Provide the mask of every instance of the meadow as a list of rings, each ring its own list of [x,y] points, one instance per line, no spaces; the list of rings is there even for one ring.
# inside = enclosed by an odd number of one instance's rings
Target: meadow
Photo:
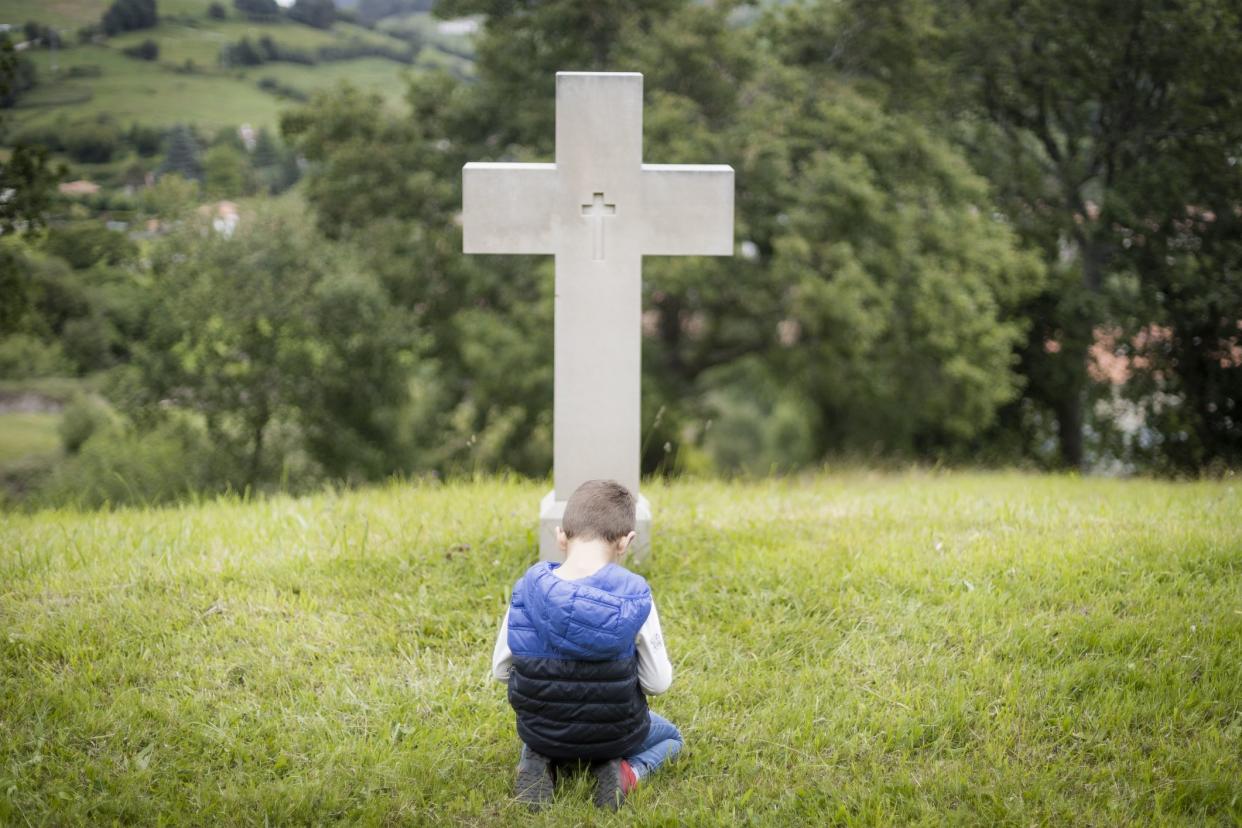
[[[618,817],[594,812],[585,779],[571,780],[549,811],[529,819],[510,798],[517,743],[503,688],[488,677],[492,644],[512,583],[532,561],[539,483],[500,479],[444,484],[428,482],[246,502],[229,498],[172,508],[6,515],[0,527],[0,824],[142,823],[581,824],[1204,824],[1242,820],[1242,494],[1235,480],[1182,483],[1017,474],[849,472],[754,482],[688,481],[649,485],[659,530],[653,556],[636,567],[652,583],[676,673],[673,689],[651,706],[681,726],[688,748],[677,762],[642,786]]]
[[[28,53],[35,65],[39,82],[10,113],[16,129],[46,126],[66,117],[78,122],[106,114],[125,127],[133,123],[164,128],[184,122],[211,129],[248,123],[256,127],[277,128],[281,111],[291,102],[259,87],[259,81],[270,77],[306,96],[344,82],[377,93],[394,106],[402,100],[406,87],[403,77],[409,71],[439,69],[464,75],[472,71],[469,61],[452,52],[470,49],[463,37],[439,34],[428,14],[407,15],[406,24],[423,32],[424,46],[412,66],[381,57],[366,57],[306,65],[279,61],[252,67],[223,67],[219,61],[222,48],[248,37],[253,43],[266,36],[283,48],[312,53],[324,46],[374,45],[400,54],[408,44],[388,34],[339,21],[327,32],[289,21],[252,22],[233,15],[224,21],[206,18],[207,0],[184,0],[159,8],[167,17],[156,27],[115,36],[102,43],[78,44],[66,29],[65,47],[56,51],[35,50]],[[4,18],[19,21],[30,19],[53,25],[100,15],[92,4],[67,2],[34,8],[4,3]],[[144,61],[123,55],[122,50],[151,38],[161,49],[157,61]]]

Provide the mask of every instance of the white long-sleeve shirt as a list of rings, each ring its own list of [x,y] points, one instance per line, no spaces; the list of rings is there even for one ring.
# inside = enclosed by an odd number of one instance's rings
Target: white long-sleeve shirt
[[[667,654],[656,608],[653,601],[650,613],[636,637],[639,684],[646,695],[659,695],[668,690],[671,685],[673,677],[672,665]],[[513,655],[508,645],[508,626],[509,614],[506,610],[493,652],[492,673],[495,679],[502,682],[508,681],[513,659]]]

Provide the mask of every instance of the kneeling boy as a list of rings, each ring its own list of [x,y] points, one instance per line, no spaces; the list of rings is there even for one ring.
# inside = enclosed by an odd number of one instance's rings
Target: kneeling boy
[[[625,487],[611,480],[586,482],[569,498],[557,537],[566,558],[565,564],[542,562],[531,567],[516,584],[493,653],[493,676],[506,683],[523,746],[517,774],[517,798],[536,810],[552,800],[556,760],[589,760],[596,780],[595,805],[616,809],[642,779],[680,751],[683,739],[675,726],[648,710],[646,696],[666,692],[673,677],[649,586],[643,578],[618,564],[635,536],[635,498]]]

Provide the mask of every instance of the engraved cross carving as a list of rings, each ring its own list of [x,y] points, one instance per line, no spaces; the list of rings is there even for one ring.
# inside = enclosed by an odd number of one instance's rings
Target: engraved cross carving
[[[604,261],[604,218],[616,214],[616,204],[606,204],[603,192],[595,192],[593,196],[593,203],[581,205],[582,215],[590,219],[594,225],[593,240],[593,261]]]

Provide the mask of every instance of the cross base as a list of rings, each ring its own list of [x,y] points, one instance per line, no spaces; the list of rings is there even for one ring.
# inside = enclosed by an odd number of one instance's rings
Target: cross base
[[[539,537],[540,547],[540,559],[546,561],[563,562],[564,558],[556,543],[556,529],[561,523],[567,501],[555,499],[555,491],[549,493],[541,500]],[[636,526],[637,536],[631,545],[626,561],[642,562],[650,552],[652,515],[649,501],[639,493],[636,497]]]

